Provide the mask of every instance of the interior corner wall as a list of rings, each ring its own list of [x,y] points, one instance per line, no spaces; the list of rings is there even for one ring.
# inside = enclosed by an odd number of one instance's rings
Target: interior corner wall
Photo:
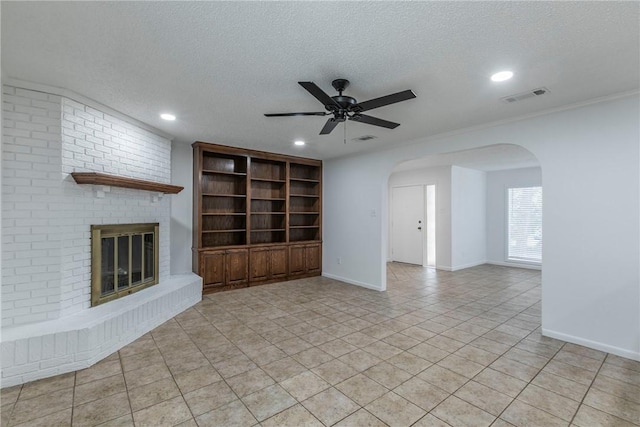
[[[451,262],[451,166],[441,166],[428,168],[396,172],[392,173],[388,182],[388,197],[391,197],[393,187],[401,186],[422,185],[435,185],[436,197],[436,268],[450,270]],[[388,226],[387,241],[391,243],[391,216],[390,218],[391,207],[389,202],[387,213],[389,219]],[[388,244],[387,259],[392,259],[391,250],[391,245]]]
[[[344,278],[351,283],[365,283],[376,289],[386,289],[387,227],[387,206],[388,178],[395,165],[405,161],[437,154],[501,144],[516,144],[532,152],[538,158],[544,177],[544,196],[543,219],[544,235],[542,283],[542,326],[543,334],[627,357],[640,359],[640,209],[640,100],[637,94],[509,122],[411,142],[388,150],[325,161],[323,237],[324,253],[323,274]],[[340,265],[334,262],[337,255],[349,261]],[[382,217],[370,216],[371,209],[384,213]]]
[[[453,165],[451,171],[451,270],[454,271],[486,263],[486,243],[487,239],[486,224],[486,175],[484,171],[460,167]]]
[[[60,316],[61,295],[60,291],[61,273],[62,234],[58,232],[59,225],[58,216],[62,194],[60,183],[61,167],[61,100],[60,96],[3,85],[2,170],[2,259],[2,328],[18,324],[54,319]]]
[[[172,146],[171,161],[171,176],[174,183],[185,188],[180,193],[172,196],[171,211],[171,255],[170,270],[172,275],[192,272],[192,222],[193,200],[193,177],[192,166],[193,160],[192,147],[188,144],[174,142]]]
[[[353,158],[341,158],[323,162],[323,249],[322,264],[323,276],[376,290],[384,290],[387,284],[380,279],[386,276],[386,264],[387,248],[386,238],[388,215],[386,195],[388,190],[388,174],[391,170],[385,165],[386,161],[378,155],[366,156],[366,161],[353,168]],[[337,263],[338,257],[343,262]],[[389,171],[384,175],[383,170]]]
[[[542,186],[542,175],[540,167],[532,167],[488,172],[486,177],[487,183],[487,211],[486,219],[487,241],[487,262],[491,264],[532,268],[528,265],[507,261],[507,188]]]

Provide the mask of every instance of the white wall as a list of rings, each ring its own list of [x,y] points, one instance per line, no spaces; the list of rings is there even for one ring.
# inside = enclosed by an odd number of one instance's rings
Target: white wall
[[[451,266],[451,270],[454,271],[486,263],[486,174],[482,171],[461,167],[453,165],[451,169]]]
[[[386,287],[387,226],[387,182],[393,167],[401,162],[434,154],[499,144],[518,144],[537,156],[544,174],[544,236],[542,286],[543,297],[542,324],[545,334],[623,355],[640,359],[640,293],[639,202],[640,196],[639,155],[639,98],[635,95],[511,122],[423,140],[389,150],[326,161],[324,165],[324,274],[378,289]],[[341,266],[332,261],[337,255],[343,258]],[[370,216],[372,208],[381,216]]]
[[[542,186],[542,176],[540,167],[533,168],[525,168],[488,172],[486,176],[487,186],[487,216],[486,220],[487,240],[487,262],[492,264],[531,267],[530,265],[516,263],[511,261],[507,261],[506,245],[507,233],[507,219],[506,215],[507,203],[507,188]]]
[[[451,263],[451,166],[444,166],[430,168],[396,172],[392,173],[389,178],[388,187],[388,195],[391,195],[391,188],[398,186],[421,185],[436,185],[436,268],[450,269]],[[387,242],[391,242],[391,228],[389,210],[387,210],[388,220],[387,228],[388,226]],[[389,244],[387,255],[388,259],[391,259],[391,248]]]
[[[171,261],[170,265],[171,275],[192,272],[192,243],[193,177],[192,169],[193,157],[192,147],[187,144],[178,144],[174,143],[172,147],[171,172],[173,183],[185,187],[180,193],[172,196],[171,211]]]
[[[388,164],[388,159],[378,154],[359,157],[349,157],[323,162],[323,276],[374,289],[384,290],[387,284],[381,280],[386,274],[388,212],[387,199],[389,174],[391,169]],[[340,265],[336,260],[339,256],[343,260]],[[356,159],[363,160],[360,164]]]

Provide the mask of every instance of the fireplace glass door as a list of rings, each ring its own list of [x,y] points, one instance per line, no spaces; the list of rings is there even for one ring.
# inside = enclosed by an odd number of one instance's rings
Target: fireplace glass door
[[[158,283],[158,224],[123,224],[121,225],[97,225],[92,227],[92,306],[100,304],[127,295],[144,288]]]

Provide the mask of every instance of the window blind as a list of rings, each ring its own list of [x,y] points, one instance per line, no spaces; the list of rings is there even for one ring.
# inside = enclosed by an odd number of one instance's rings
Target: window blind
[[[533,262],[540,263],[542,259],[542,187],[526,187],[522,188],[508,188],[508,260]]]

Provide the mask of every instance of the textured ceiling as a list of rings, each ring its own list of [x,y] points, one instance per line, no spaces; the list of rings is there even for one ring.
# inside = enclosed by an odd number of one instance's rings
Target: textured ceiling
[[[5,76],[71,89],[175,136],[177,142],[188,143],[199,140],[326,159],[367,150],[391,147],[422,137],[618,93],[639,89],[639,2],[44,2],[2,2],[2,68]],[[322,111],[322,106],[295,82],[312,80],[333,96],[330,82],[340,76],[353,82],[346,93],[361,101],[410,88],[418,95],[416,99],[370,111],[371,115],[401,123],[400,128],[389,130],[353,122],[348,122],[346,146],[341,125],[330,136],[319,136],[325,117],[264,118],[265,112]],[[551,94],[512,105],[500,103],[499,98],[541,86],[549,88]],[[489,75],[504,68],[515,71],[514,79],[500,84],[490,82]],[[163,122],[157,115],[167,110],[179,116],[175,122]],[[350,140],[363,135],[375,135],[377,139],[360,143]],[[301,138],[308,142],[304,148],[292,147],[292,140]]]

